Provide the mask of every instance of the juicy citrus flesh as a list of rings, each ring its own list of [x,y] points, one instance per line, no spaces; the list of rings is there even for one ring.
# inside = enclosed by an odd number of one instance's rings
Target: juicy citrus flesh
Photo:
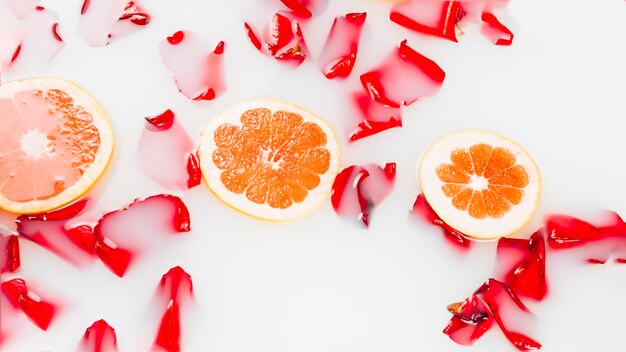
[[[329,195],[332,182],[338,170],[338,148],[332,129],[322,119],[303,109],[294,105],[267,99],[256,99],[244,103],[215,118],[203,134],[199,149],[203,174],[209,186],[225,203],[249,215],[266,220],[285,221],[294,219],[317,207]]]
[[[10,211],[22,213],[32,213],[51,210],[71,202],[83,194],[98,178],[106,166],[112,150],[112,144],[110,128],[101,110],[88,94],[71,83],[63,80],[50,78],[41,78],[7,83],[0,87],[0,141],[0,208]],[[103,135],[101,129],[105,130],[106,141],[101,140]]]
[[[482,219],[488,216],[494,218],[501,218],[514,206],[521,202],[523,190],[528,184],[529,175],[522,166],[516,164],[515,156],[506,148],[491,146],[487,144],[476,144],[467,149],[455,149],[450,156],[451,163],[442,163],[437,168],[437,176],[443,183],[442,190],[446,196],[451,198],[453,206],[460,210],[467,210],[469,215],[475,218]],[[471,187],[472,182],[477,183],[483,183],[487,187],[480,189],[475,189]]]
[[[514,233],[528,222],[536,210],[541,195],[541,179],[538,168],[528,153],[514,142],[502,136],[490,132],[478,131],[461,131],[444,137],[433,144],[425,153],[419,167],[418,176],[424,195],[437,214],[449,225],[475,239],[494,239]]]
[[[246,111],[241,117],[241,127],[230,124],[220,125],[213,136],[218,147],[213,153],[212,159],[215,165],[223,171],[220,178],[229,191],[239,194],[244,193],[249,200],[258,204],[267,203],[270,207],[283,209],[305,200],[309,190],[315,189],[320,183],[319,175],[328,171],[330,164],[330,152],[324,147],[327,142],[326,135],[318,125],[310,122],[305,122],[299,114],[286,111],[277,111],[273,113],[265,107]]]

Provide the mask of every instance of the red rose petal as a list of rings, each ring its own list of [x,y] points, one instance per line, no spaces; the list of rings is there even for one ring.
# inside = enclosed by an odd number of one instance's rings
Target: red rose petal
[[[174,117],[174,113],[168,110],[152,120],[160,127],[155,127],[151,124],[147,124],[140,137],[137,153],[138,164],[141,170],[152,179],[165,188],[173,190],[185,190],[192,187],[194,182],[200,181],[199,170],[194,170],[190,163],[190,159],[194,152],[195,146],[190,136],[181,124]],[[190,171],[195,173],[191,176]]]
[[[244,25],[248,36],[252,44],[262,53],[273,56],[277,60],[297,67],[305,60],[308,55],[308,50],[301,29],[300,24],[285,13],[277,12],[272,17],[269,23],[265,28],[262,38],[266,44],[264,49],[261,38],[253,27],[247,21]]]
[[[366,13],[350,13],[343,16],[336,17],[334,21],[328,36],[321,55],[322,71],[325,76],[329,79],[340,77],[344,78],[348,77],[352,70],[356,60],[362,27],[366,18]]]
[[[493,326],[493,317],[489,309],[483,301],[479,299],[476,295],[472,295],[464,301],[459,303],[449,305],[448,309],[453,315],[449,323],[444,329],[443,333],[449,336],[452,340],[461,345],[468,346],[472,345],[487,331]]]
[[[161,56],[173,79],[179,91],[189,99],[199,101],[212,100],[219,96],[225,91],[226,87],[224,79],[223,64],[224,42],[219,42],[212,52],[208,52],[204,41],[193,33],[178,31],[161,42],[160,47]]]
[[[332,205],[336,213],[341,216],[354,219],[358,219],[368,228],[371,215],[376,206],[386,198],[393,188],[395,177],[395,163],[387,163],[384,168],[374,164],[370,164],[362,166],[353,165],[342,170],[336,177],[332,187],[331,200]]]
[[[190,297],[193,293],[193,285],[191,276],[183,269],[179,266],[171,268],[167,273],[163,275],[159,284],[159,290],[166,295],[167,300],[171,299],[179,303],[186,293]]]
[[[158,115],[151,117],[145,117],[146,121],[152,126],[161,131],[167,130],[172,127],[174,121],[175,115],[172,110],[168,109],[162,113]]]
[[[129,266],[133,258],[133,256],[131,252],[125,249],[110,245],[109,242],[106,238],[99,238],[95,245],[95,250],[98,257],[103,263],[106,266],[115,274],[119,277],[123,277]]]
[[[115,265],[116,273],[122,272],[127,258],[134,256],[160,245],[164,246],[167,239],[170,235],[190,231],[190,220],[187,208],[180,198],[170,195],[159,194],[142,200],[136,200],[124,209],[115,211],[105,214],[94,228],[94,232],[101,245],[99,257],[104,261],[102,255],[107,254],[107,265]]]
[[[428,222],[441,228],[448,242],[461,249],[466,250],[470,248],[471,241],[469,240],[467,236],[451,227],[447,224],[436,214],[423,195],[424,194],[419,194],[413,206],[413,214]]]
[[[97,240],[93,231],[92,227],[88,225],[81,225],[73,228],[67,229],[66,233],[70,240],[77,246],[82,249],[86,252],[92,255],[96,255],[96,246]]]
[[[84,198],[62,208],[47,212],[34,215],[25,215],[24,217],[30,220],[62,221],[71,219],[84,210],[84,209],[88,202],[89,198]]]
[[[291,10],[293,14],[299,17],[304,18],[308,18],[312,16],[312,13],[306,6],[309,1],[305,0],[280,0],[283,4]]]
[[[168,352],[176,352],[180,351],[180,338],[181,334],[180,319],[180,308],[172,299],[161,319],[154,344]]]
[[[79,24],[79,32],[90,46],[103,46],[108,44],[113,40],[117,39],[135,32],[140,28],[144,27],[150,23],[151,17],[147,11],[136,1],[120,0],[89,0],[83,2],[81,9],[81,18]]]
[[[101,319],[101,320],[96,321],[89,327],[86,330],[81,341],[81,351],[105,352],[112,351],[118,351],[117,344],[117,339],[115,329],[110,326],[106,321]]]
[[[384,63],[377,68],[362,75],[360,79],[363,86],[368,93],[372,100],[387,106],[398,108],[402,105],[409,105],[421,98],[435,95],[441,86],[445,77],[445,72],[434,62],[410,48],[405,39],[394,53],[388,57]]]
[[[189,189],[194,187],[200,184],[202,176],[201,170],[199,164],[199,160],[195,153],[190,153],[188,159],[187,168],[187,172],[189,176],[187,183],[187,188]]]
[[[27,68],[31,69],[45,65],[59,52],[64,45],[58,34],[58,27],[59,19],[56,13],[40,6],[38,0],[22,1],[0,1],[0,32],[2,36],[0,43],[0,70]]]
[[[541,349],[541,345],[531,338],[512,329],[510,325],[527,326],[522,323],[531,317],[528,310],[517,296],[506,284],[490,278],[469,298],[462,302],[448,306],[449,311],[454,315],[443,332],[456,342],[463,345],[471,345],[487,331],[492,326],[492,320],[496,322],[509,341],[518,349],[522,351]]]
[[[513,40],[514,34],[495,17],[496,16],[489,12],[484,12],[481,16],[481,20],[483,21],[483,25],[481,31],[485,36],[489,38],[493,41],[495,45],[510,46]]]
[[[191,276],[180,267],[177,266],[170,269],[167,273],[162,276],[159,286],[159,292],[164,295],[165,300],[167,303],[165,311],[160,322],[154,345],[169,351],[180,351],[181,335],[180,306],[184,303],[185,295],[190,298],[193,293],[193,286]]]
[[[376,134],[389,129],[402,126],[401,113],[401,109],[387,106],[372,100],[367,93],[361,92],[353,95],[354,104],[359,115],[358,120],[359,122],[356,128],[350,133],[349,138],[351,142]]]
[[[54,316],[56,308],[53,304],[42,300],[38,298],[32,298],[36,295],[28,289],[27,285],[23,279],[13,279],[4,282],[0,285],[1,290],[9,300],[12,305],[20,310],[34,323],[42,330],[47,330]]]
[[[528,239],[501,238],[498,242],[497,255],[498,265],[503,272],[504,282],[518,295],[532,298],[536,300],[541,300],[545,297],[547,290],[545,271],[545,243],[541,231],[537,231]]]
[[[18,236],[14,235],[5,236],[0,233],[0,273],[9,272],[14,272],[18,270],[21,264],[20,259],[20,253]]]
[[[244,26],[248,38],[255,48],[261,52],[263,52],[261,40],[257,30],[248,23],[246,22],[245,21]]]
[[[406,28],[422,33],[436,36],[457,42],[455,30],[457,24],[466,14],[462,6],[460,1],[409,1],[393,5],[390,15],[390,20]]]
[[[23,215],[17,218],[17,230],[20,236],[37,244],[53,253],[74,265],[83,266],[93,261],[93,250],[80,245],[85,239],[80,237],[85,235],[82,227],[76,230],[67,229],[66,225],[69,221],[82,212],[85,206],[85,201],[81,201],[60,210],[48,213],[31,216],[27,216]]]
[[[626,247],[626,224],[616,212],[606,212],[607,221],[602,225],[593,225],[587,222],[568,215],[554,215],[549,217],[546,223],[546,227],[548,234],[548,242],[550,247],[557,250],[583,246],[592,243],[598,243],[602,247],[593,248],[594,253],[584,253],[588,257],[587,262],[594,264],[605,264],[611,255],[617,255],[616,261],[620,263],[620,259],[625,255],[624,250]]]

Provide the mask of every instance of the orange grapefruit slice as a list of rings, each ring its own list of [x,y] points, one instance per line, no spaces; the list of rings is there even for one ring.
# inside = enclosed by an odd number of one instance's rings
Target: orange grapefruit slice
[[[536,211],[541,195],[541,178],[539,170],[532,158],[523,148],[514,142],[495,133],[479,131],[461,131],[443,137],[430,146],[422,157],[417,174],[425,198],[440,218],[453,228],[475,239],[488,240],[510,235],[525,225]]]
[[[10,212],[25,214],[40,213],[55,209],[72,202],[84,195],[99,178],[107,167],[113,151],[113,133],[105,113],[92,96],[73,83],[59,78],[36,78],[11,82],[0,85],[0,157],[0,208]]]
[[[329,197],[332,185],[339,168],[339,147],[331,127],[321,118],[302,108],[290,103],[267,99],[253,99],[238,105],[216,116],[202,133],[199,149],[200,164],[204,178],[208,186],[223,202],[237,210],[253,217],[271,221],[288,221],[301,217],[317,207]]]

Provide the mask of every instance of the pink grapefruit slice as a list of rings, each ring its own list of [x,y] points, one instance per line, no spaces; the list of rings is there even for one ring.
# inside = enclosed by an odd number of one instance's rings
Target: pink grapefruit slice
[[[34,78],[0,84],[0,172],[0,208],[13,213],[29,214],[40,213],[59,208],[81,197],[96,183],[107,167],[112,155],[114,142],[112,129],[104,111],[90,94],[71,82],[56,78]]]

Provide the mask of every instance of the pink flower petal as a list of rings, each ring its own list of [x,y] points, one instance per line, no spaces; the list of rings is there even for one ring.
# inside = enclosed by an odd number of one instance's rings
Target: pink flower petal
[[[196,185],[194,183],[200,180],[198,170],[190,169],[190,159],[194,152],[194,144],[189,135],[179,122],[175,120],[173,111],[167,110],[166,112],[148,120],[140,138],[137,153],[138,162],[141,169],[145,174],[165,188],[173,190],[184,190]],[[191,178],[189,171],[193,172],[193,182],[188,182]]]
[[[89,45],[94,46],[103,46],[108,44],[113,40],[130,34],[150,23],[150,16],[137,1],[119,0],[84,0],[81,10],[81,18],[79,24],[79,32]]]
[[[191,100],[213,100],[224,92],[226,88],[223,70],[223,62],[224,42],[219,42],[213,51],[209,50],[207,44],[192,32],[180,31],[162,41],[160,47],[161,56],[180,92]]]

